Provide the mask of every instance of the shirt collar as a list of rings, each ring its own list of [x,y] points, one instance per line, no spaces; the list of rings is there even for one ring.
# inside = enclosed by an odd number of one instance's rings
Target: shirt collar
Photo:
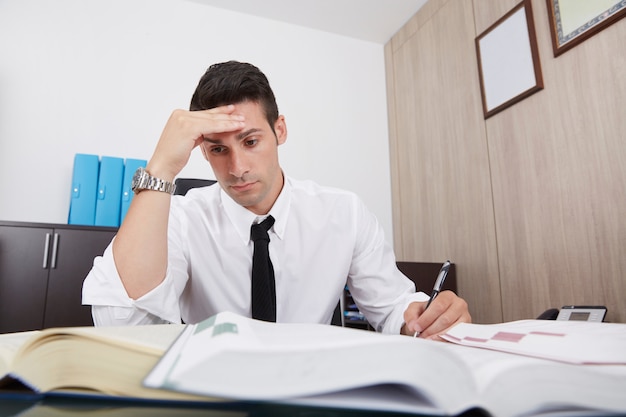
[[[244,245],[247,245],[250,241],[250,228],[253,223],[257,221],[261,221],[267,216],[259,216],[237,203],[222,189],[220,189],[220,198],[226,214],[229,219],[234,226]],[[285,176],[283,188],[273,206],[268,214],[274,216],[275,222],[271,229],[278,238],[282,240],[284,236],[291,202],[291,196],[292,186],[289,178]]]

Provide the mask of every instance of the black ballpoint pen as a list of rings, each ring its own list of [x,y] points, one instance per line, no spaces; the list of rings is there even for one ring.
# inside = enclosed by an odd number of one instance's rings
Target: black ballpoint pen
[[[439,272],[433,288],[433,290],[424,310],[428,308],[432,302],[441,291],[443,286],[451,264],[449,260],[446,260],[443,264]],[[414,333],[414,337],[417,337],[419,334],[418,330]]]

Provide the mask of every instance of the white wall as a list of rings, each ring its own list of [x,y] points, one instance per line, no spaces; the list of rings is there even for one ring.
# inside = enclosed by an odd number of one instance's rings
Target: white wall
[[[287,118],[289,140],[281,148],[281,163],[289,176],[356,191],[378,217],[391,243],[392,239],[391,201],[383,45],[363,41],[215,8],[185,0],[0,0],[0,220],[67,223],[73,159],[75,152],[148,159],[171,110],[186,107],[199,78],[211,63],[233,59],[251,62],[265,72],[276,93],[279,109]],[[197,151],[180,176],[213,178],[210,168]]]

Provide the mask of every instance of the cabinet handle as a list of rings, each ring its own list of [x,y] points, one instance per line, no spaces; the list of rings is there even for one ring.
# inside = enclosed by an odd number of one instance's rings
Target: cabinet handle
[[[48,258],[50,242],[51,235],[50,233],[46,233],[45,243],[44,248],[43,263],[42,267],[43,269],[47,269],[48,265]]]
[[[51,269],[55,269],[56,268],[57,258],[58,247],[59,235],[58,233],[55,233],[54,236],[52,252],[51,263]]]

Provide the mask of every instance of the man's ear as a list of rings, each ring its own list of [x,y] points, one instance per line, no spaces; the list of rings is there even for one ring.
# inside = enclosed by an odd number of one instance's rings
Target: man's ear
[[[287,138],[287,129],[284,115],[280,115],[276,121],[274,125],[274,129],[277,139],[277,145],[281,145],[286,142]]]

